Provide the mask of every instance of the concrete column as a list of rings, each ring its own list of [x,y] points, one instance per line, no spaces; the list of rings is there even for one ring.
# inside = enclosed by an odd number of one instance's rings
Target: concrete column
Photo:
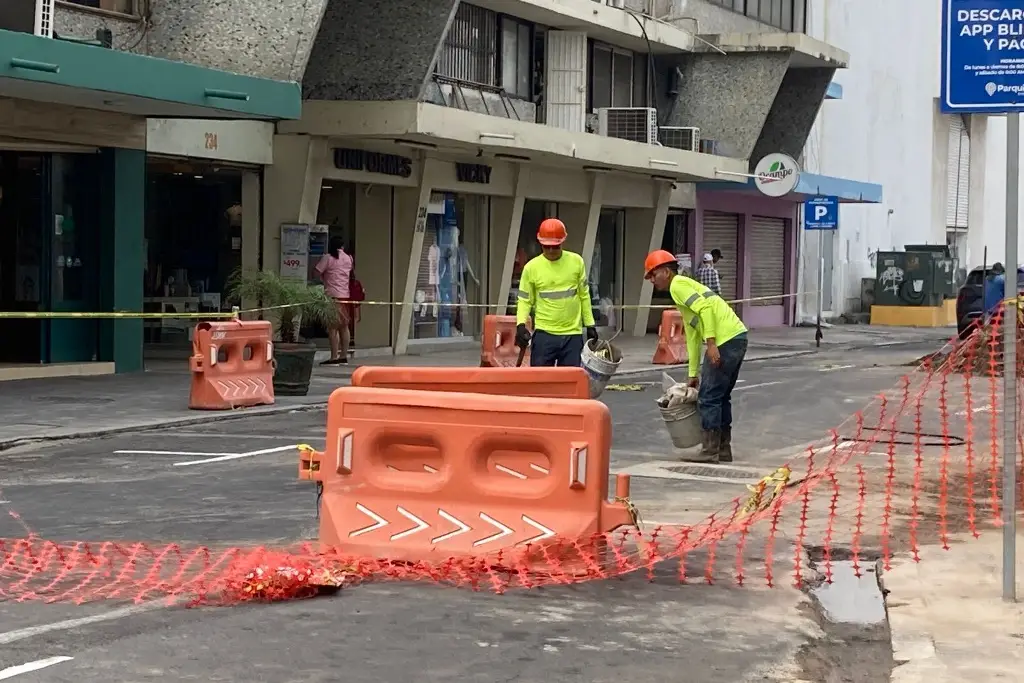
[[[242,176],[241,195],[242,218],[241,257],[241,269],[247,272],[260,270],[261,234],[261,219],[260,174],[256,172],[244,172]],[[247,300],[240,303],[243,309],[251,308],[257,305],[256,301]]]
[[[410,333],[417,276],[420,264],[432,187],[432,181],[435,175],[434,171],[437,164],[436,160],[424,158],[421,164],[422,170],[419,181],[417,206],[413,225],[411,226],[413,231],[400,307],[398,325],[393,343],[393,355],[406,354]],[[401,223],[397,223],[396,230],[400,232],[403,228]]]
[[[636,254],[631,254],[627,246],[627,260],[624,270],[632,275],[625,280],[635,290],[638,286],[638,295],[635,301],[638,308],[632,322],[633,336],[645,336],[649,317],[648,307],[651,303],[653,292],[653,285],[644,278],[642,256],[639,261]],[[655,205],[648,244],[647,253],[659,249],[662,245],[672,191],[672,183],[663,181],[655,181]],[[640,275],[637,283],[636,275]],[[627,297],[627,303],[632,303]],[[635,264],[639,263],[639,269]]]
[[[263,254],[263,269],[277,272],[280,265],[280,227],[282,223],[305,223],[312,224],[316,222],[327,151],[327,139],[300,135],[276,135],[274,139],[274,165],[266,167],[264,174],[264,224],[262,250]],[[246,241],[243,237],[243,251]]]
[[[930,231],[932,243],[945,244],[947,195],[948,191],[948,159],[950,118],[939,110],[938,98],[933,101],[933,130],[931,187],[932,191]],[[915,219],[911,216],[900,216],[896,213],[895,218],[896,235],[900,225]],[[903,243],[896,243],[895,248],[903,248]]]
[[[508,304],[512,276],[522,220],[522,216],[530,170],[528,166],[519,163],[516,172],[516,178],[510,216],[508,223],[508,231],[502,264],[501,277],[498,284],[494,313],[500,315],[504,313]]]
[[[581,254],[585,263],[585,269],[589,273],[595,248],[600,214],[602,207],[604,188],[606,180],[606,174],[599,172],[595,172],[591,174],[591,187],[586,226]]]

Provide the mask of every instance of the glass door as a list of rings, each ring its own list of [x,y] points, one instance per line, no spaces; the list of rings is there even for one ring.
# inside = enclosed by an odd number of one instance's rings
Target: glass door
[[[50,212],[46,227],[49,237],[43,241],[46,247],[49,279],[44,294],[44,307],[55,312],[90,312],[98,310],[99,296],[98,274],[101,179],[100,157],[96,154],[52,154],[50,166]],[[54,363],[65,362],[88,362],[97,360],[99,328],[98,320],[65,318],[49,320],[47,332],[47,361]]]
[[[623,301],[622,263],[625,215],[625,211],[621,209],[602,209],[600,214],[596,240],[589,275],[590,290],[595,322],[602,337],[607,338],[619,331],[622,325],[621,305]]]

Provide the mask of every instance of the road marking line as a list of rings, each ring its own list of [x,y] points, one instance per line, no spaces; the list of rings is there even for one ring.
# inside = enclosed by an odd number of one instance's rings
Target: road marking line
[[[84,626],[107,621],[111,621],[158,609],[169,607],[171,603],[162,599],[100,613],[81,618],[71,619],[18,629],[0,634],[0,645],[5,645],[51,632],[69,630]]]
[[[74,659],[68,656],[55,656],[0,670],[0,680],[8,679],[26,673],[28,673],[49,667],[64,662]]]
[[[220,462],[263,455],[297,450],[297,443],[292,445],[258,450],[244,453],[228,454],[223,454],[206,459],[173,463],[172,467],[179,467]]]
[[[219,457],[229,455],[233,453],[215,452],[199,452],[177,451],[147,450],[115,450],[113,454],[134,455],[164,455],[181,456],[204,457]]]
[[[786,383],[783,381],[772,381],[774,382],[769,382],[747,385],[740,387],[735,387],[733,391],[739,391],[770,386]]]

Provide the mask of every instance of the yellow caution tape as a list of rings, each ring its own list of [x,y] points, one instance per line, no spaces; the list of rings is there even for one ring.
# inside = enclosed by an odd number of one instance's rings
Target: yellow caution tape
[[[228,312],[144,312],[122,311],[98,312],[8,312],[0,311],[0,319],[175,319],[220,320],[235,319],[242,315],[257,315],[272,311],[305,306],[305,302],[253,308]],[[462,308],[506,310],[509,306],[505,304],[491,304],[428,302],[412,302],[372,300],[342,302],[360,306],[410,306],[432,308]],[[618,310],[664,310],[676,308],[675,304],[649,304],[645,305],[611,304],[608,307]],[[785,294],[729,300],[728,304],[736,304],[801,296],[808,293]]]
[[[791,473],[790,467],[782,466],[772,474],[764,477],[756,484],[746,486],[751,493],[741,511],[741,517],[765,510],[785,489],[789,485]]]

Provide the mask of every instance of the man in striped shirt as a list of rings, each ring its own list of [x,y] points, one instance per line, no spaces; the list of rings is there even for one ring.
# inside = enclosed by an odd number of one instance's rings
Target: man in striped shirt
[[[703,285],[717,294],[721,295],[721,283],[719,274],[714,266],[714,259],[711,253],[704,253],[702,265],[698,269],[696,273],[696,279]]]

